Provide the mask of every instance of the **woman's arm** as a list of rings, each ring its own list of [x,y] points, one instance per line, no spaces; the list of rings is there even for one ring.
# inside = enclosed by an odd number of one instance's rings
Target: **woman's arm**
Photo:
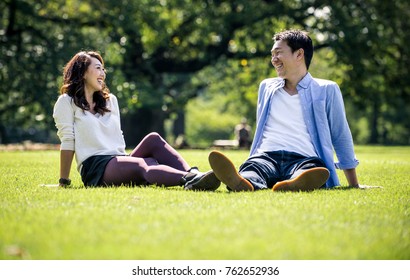
[[[74,155],[74,151],[68,150],[61,150],[60,153],[60,179],[69,179],[71,167]],[[61,186],[65,186],[66,184],[60,182],[59,185]]]
[[[74,134],[74,113],[72,105],[72,98],[66,95],[61,95],[54,106],[53,115],[57,129],[57,134],[60,139],[61,143],[60,158],[60,178],[59,185],[64,186],[69,184],[69,177],[72,163],[74,155],[74,151],[75,147],[74,142],[75,135]]]

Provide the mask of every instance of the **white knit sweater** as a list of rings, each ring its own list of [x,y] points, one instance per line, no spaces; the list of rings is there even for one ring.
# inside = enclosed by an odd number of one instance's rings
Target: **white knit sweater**
[[[117,98],[111,93],[107,102],[107,108],[112,112],[107,112],[103,115],[90,113],[89,111],[85,111],[75,105],[73,99],[66,94],[62,94],[58,99],[54,107],[53,115],[58,132],[57,133],[61,142],[60,150],[70,150],[74,151],[77,164],[77,168],[80,173],[83,161],[91,156],[98,155],[125,155],[125,142],[121,128],[119,108]]]

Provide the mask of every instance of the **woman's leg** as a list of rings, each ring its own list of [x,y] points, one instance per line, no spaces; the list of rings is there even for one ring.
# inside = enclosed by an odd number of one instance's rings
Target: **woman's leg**
[[[203,173],[191,169],[189,165],[176,150],[169,145],[158,133],[150,133],[143,139],[131,153],[130,156],[118,156],[114,158],[107,164],[103,178],[103,183],[108,185],[135,184],[155,184],[167,186],[171,186],[184,185],[186,189],[199,190],[214,190],[219,187],[220,182],[212,172]]]
[[[175,149],[171,146],[157,133],[154,132],[147,135],[137,146],[130,154],[132,157],[143,158],[152,158],[156,160],[160,165],[165,165],[173,168],[179,170],[186,171],[190,170],[190,166]]]
[[[183,176],[188,173],[185,171],[179,170],[169,166],[158,163],[156,159],[152,158],[142,158],[127,156],[118,156],[110,160],[105,169],[103,177],[103,183],[107,185],[136,184],[154,184],[168,186],[176,186],[180,184]]]

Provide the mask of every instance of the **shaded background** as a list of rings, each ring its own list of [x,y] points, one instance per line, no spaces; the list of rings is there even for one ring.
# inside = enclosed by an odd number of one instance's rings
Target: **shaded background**
[[[184,135],[191,146],[206,147],[216,139],[232,139],[234,126],[245,116],[254,125],[259,81],[276,74],[270,63],[270,50],[273,44],[272,36],[281,29],[300,28],[309,31],[316,48],[310,71],[314,76],[337,81],[344,95],[348,117],[356,144],[410,145],[410,84],[409,79],[410,1],[348,0],[323,1],[319,0],[252,0],[223,1],[211,0],[94,0],[88,1],[0,0],[0,145],[28,140],[36,142],[58,143],[52,116],[53,106],[59,94],[63,65],[79,50],[99,50],[104,57],[107,70],[107,85],[118,97],[121,109],[123,130],[128,147],[134,147],[147,132],[156,131],[172,142],[180,135]]]

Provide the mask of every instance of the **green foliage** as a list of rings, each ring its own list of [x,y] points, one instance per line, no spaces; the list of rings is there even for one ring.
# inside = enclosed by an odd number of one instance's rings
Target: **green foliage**
[[[332,2],[329,6],[329,15],[325,22],[318,20],[312,26],[319,29],[327,24],[327,42],[337,55],[339,63],[347,65],[346,77],[343,86],[348,95],[348,100],[353,102],[359,110],[360,116],[368,119],[370,134],[368,142],[373,143],[394,143],[409,144],[409,138],[405,130],[409,130],[410,125],[408,115],[409,111],[408,106],[410,102],[410,87],[406,81],[409,74],[408,64],[410,56],[408,48],[404,47],[409,38],[408,30],[410,26],[408,21],[401,20],[397,15],[401,14],[401,18],[408,18],[410,14],[408,1],[395,0],[387,2],[374,0],[364,1],[359,0],[355,1],[340,0]]]
[[[187,122],[186,135],[189,142],[197,143],[202,141],[209,146],[214,139],[233,139],[233,129],[235,125],[239,123],[242,117],[246,117],[250,125],[254,126],[256,121],[256,108],[258,88],[259,84],[263,79],[275,76],[277,76],[270,62],[270,45],[266,45],[266,57],[249,60],[245,59],[237,60],[219,61],[216,65],[208,67],[198,73],[194,78],[194,83],[206,83],[208,88],[199,94],[197,98],[190,101],[186,108]],[[346,79],[345,67],[333,67],[336,63],[336,55],[331,49],[319,49],[315,54],[309,70],[313,76],[327,79],[331,79],[343,85],[343,81]],[[368,138],[367,131],[367,123],[361,125],[355,123],[351,123],[353,134],[358,143],[365,143]],[[349,120],[354,120],[361,116],[353,109],[351,104],[347,104],[348,116]],[[349,93],[343,92],[344,96],[349,96]]]
[[[382,189],[358,190],[345,187],[346,181],[340,172],[343,186],[332,190],[321,190],[308,193],[275,193],[269,190],[250,193],[228,193],[223,185],[215,193],[183,191],[181,187],[168,188],[156,187],[83,188],[74,166],[72,172],[73,186],[69,188],[42,187],[38,184],[57,182],[59,153],[55,151],[39,152],[1,152],[0,161],[0,253],[0,259],[96,259],[100,260],[149,259],[201,260],[236,259],[264,260],[269,259],[301,260],[305,259],[374,260],[409,260],[410,254],[409,230],[410,226],[408,172],[410,165],[410,149],[406,147],[382,147],[360,146],[355,150],[361,163],[357,171],[362,184],[383,186]],[[182,154],[189,162],[203,170],[209,169],[206,150],[181,150]],[[247,158],[247,151],[225,151],[237,167]]]
[[[255,59],[250,61],[244,58],[240,60],[221,61],[214,66],[206,68],[198,73],[195,79],[207,84],[207,89],[203,92],[195,99],[189,102],[187,108],[187,123],[186,134],[188,141],[196,143],[202,139],[209,145],[216,139],[233,139],[233,133],[235,125],[239,123],[243,117],[247,117],[250,124],[254,124],[256,119],[256,107],[258,88],[259,83],[263,77],[267,77],[272,69],[268,63],[270,59]]]
[[[70,57],[79,50],[88,49],[99,50],[105,58],[108,70],[107,82],[112,92],[118,95],[124,121],[124,136],[131,134],[128,144],[132,145],[148,132],[154,130],[164,134],[164,120],[180,120],[173,116],[183,114],[187,104],[198,96],[211,95],[223,90],[226,96],[238,96],[237,100],[222,97],[231,119],[239,119],[243,116],[254,120],[255,89],[261,79],[273,73],[268,66],[269,51],[272,35],[279,30],[287,28],[302,28],[310,31],[318,51],[328,53],[321,59],[313,58],[325,70],[312,69],[321,76],[339,82],[351,111],[353,130],[359,132],[364,142],[409,144],[410,86],[408,80],[409,49],[405,46],[409,40],[409,21],[401,19],[409,17],[409,1],[394,0],[387,2],[374,0],[302,1],[298,0],[280,1],[250,1],[132,0],[84,1],[6,0],[0,2],[0,138],[3,143],[27,139],[55,141],[55,131],[51,114],[61,83],[61,70]],[[362,127],[354,127],[357,121],[367,125],[362,134]],[[200,137],[197,132],[186,132],[194,138]],[[238,79],[242,87],[234,86]]]
[[[224,100],[223,99],[224,96],[221,96],[217,99],[213,99],[212,102],[205,102],[200,98],[198,98],[188,105],[187,109],[188,113],[186,136],[188,143],[194,147],[209,147],[215,139],[233,139],[233,133],[235,125],[241,120],[236,118],[235,115],[228,113],[230,112],[222,113],[220,107]],[[218,114],[214,112],[218,110]]]

